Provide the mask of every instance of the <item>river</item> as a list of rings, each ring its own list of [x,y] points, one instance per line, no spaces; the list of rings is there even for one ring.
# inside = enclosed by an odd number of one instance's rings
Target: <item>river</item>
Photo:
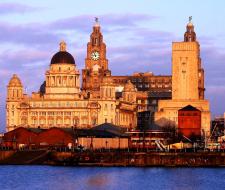
[[[209,190],[217,190],[225,189],[225,168],[154,168],[112,167],[73,167],[39,166],[0,166],[0,190],[134,190],[138,189],[145,190],[152,189],[159,190],[161,189],[166,190]]]

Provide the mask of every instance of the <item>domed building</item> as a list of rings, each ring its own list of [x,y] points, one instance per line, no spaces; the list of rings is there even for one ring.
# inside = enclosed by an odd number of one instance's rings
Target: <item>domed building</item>
[[[146,119],[147,115],[151,125],[154,119],[160,126],[164,121],[172,123],[177,127],[178,119],[178,110],[188,105],[195,107],[201,111],[201,131],[208,135],[210,123],[210,114],[209,103],[204,97],[204,70],[202,67],[200,55],[200,46],[196,39],[196,35],[194,30],[194,26],[190,19],[189,23],[187,24],[183,42],[174,42],[172,46],[172,75],[155,75],[151,72],[139,72],[126,76],[113,76],[108,66],[108,62],[106,48],[101,31],[101,27],[97,20],[93,27],[87,47],[85,62],[85,66],[82,70],[82,84],[80,84],[80,73],[76,65],[75,59],[67,50],[66,43],[62,41],[59,47],[59,51],[53,55],[50,61],[49,69],[45,73],[45,79],[42,83],[38,92],[35,92],[30,96],[23,93],[23,87],[22,83],[17,75],[13,75],[7,87],[6,117],[7,125],[7,132],[19,127],[46,128],[57,127],[66,128],[70,127],[83,128],[90,128],[103,123],[110,123],[129,129],[137,127],[137,112],[141,113],[140,121]],[[149,118],[151,114],[155,118]]]
[[[59,51],[52,56],[49,67],[45,74],[45,81],[41,84],[38,92],[33,92],[31,96],[29,96],[23,93],[23,86],[18,76],[14,74],[7,86],[8,90],[6,106],[7,116],[7,131],[10,131],[18,127],[40,128],[63,127],[89,128],[104,123],[110,123],[127,128],[134,128],[136,125],[136,107],[135,100],[132,102],[128,99],[121,97],[116,99],[115,85],[110,77],[111,73],[107,68],[107,62],[104,51],[106,49],[100,29],[99,23],[95,23],[93,27],[93,32],[91,36],[91,40],[88,44],[88,58],[86,60],[91,67],[91,72],[87,71],[84,73],[93,77],[95,91],[90,91],[80,88],[80,74],[73,56],[67,51],[66,43],[62,41],[59,46]],[[86,85],[84,78],[89,76],[83,76],[83,81]]]

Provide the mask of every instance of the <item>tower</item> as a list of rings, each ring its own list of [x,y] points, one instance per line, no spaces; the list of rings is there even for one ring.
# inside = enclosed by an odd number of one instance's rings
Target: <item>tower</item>
[[[194,26],[189,18],[189,22],[186,27],[186,31],[184,35],[184,42],[174,42],[172,45],[172,99],[177,100],[189,100],[204,99],[204,71],[201,67],[200,46],[196,39],[196,35],[194,30]]]
[[[189,105],[201,111],[201,132],[203,136],[208,136],[210,131],[210,111],[209,102],[204,99],[204,71],[201,65],[200,50],[200,46],[197,40],[196,35],[193,24],[190,16],[189,21],[186,27],[186,31],[184,35],[184,42],[173,42],[172,47],[172,100],[160,100],[158,103],[158,112],[155,113],[155,121],[158,125],[165,126],[177,126],[178,122],[178,110],[179,110]]]
[[[19,78],[15,73],[10,80],[8,85],[7,87],[7,91],[6,110],[6,121],[7,131],[14,129],[14,126],[18,125],[20,122],[20,115],[18,110],[22,99],[23,99],[23,86]]]
[[[82,90],[86,90],[85,91],[90,93],[94,92],[93,95],[95,96],[99,96],[100,84],[102,83],[103,77],[107,76],[111,76],[111,72],[108,68],[108,61],[106,57],[106,46],[104,42],[103,41],[103,36],[101,32],[101,28],[97,18],[96,17],[92,33],[90,36],[90,40],[87,45],[87,55],[85,61],[85,69],[82,70]]]
[[[112,79],[109,77],[104,77],[104,79],[103,79],[101,84],[100,85],[100,99],[103,100],[115,100],[116,98],[115,85],[113,83]]]

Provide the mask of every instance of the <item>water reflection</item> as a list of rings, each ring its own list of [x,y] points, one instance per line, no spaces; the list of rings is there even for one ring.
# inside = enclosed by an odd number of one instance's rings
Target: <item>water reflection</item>
[[[95,187],[106,186],[106,185],[111,183],[108,181],[108,177],[106,176],[99,175],[101,176],[94,176],[88,177],[87,181],[87,185],[91,187]]]
[[[86,190],[114,190],[153,189],[190,190],[195,189],[199,190],[218,189],[224,189],[225,185],[225,170],[222,168],[121,168],[108,168],[86,167],[61,167],[39,166],[0,166],[0,190],[44,190]]]

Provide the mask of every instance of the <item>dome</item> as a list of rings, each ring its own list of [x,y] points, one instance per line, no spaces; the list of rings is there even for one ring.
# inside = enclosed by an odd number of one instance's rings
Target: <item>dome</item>
[[[9,84],[8,86],[21,87],[22,87],[22,84],[19,78],[16,74],[13,74],[12,78],[10,79]]]
[[[187,42],[192,42],[196,41],[196,34],[194,30],[194,26],[192,22],[189,22],[186,27],[187,28],[185,33],[184,36],[184,41]]]
[[[39,91],[41,95],[45,94],[46,90],[46,81],[44,81],[40,87]]]
[[[66,43],[62,41],[60,44],[60,51],[55,54],[52,58],[51,60],[51,64],[75,64],[75,62],[74,58],[70,53],[66,51]]]
[[[187,25],[187,27],[194,27],[193,23],[191,22],[190,21]]]

